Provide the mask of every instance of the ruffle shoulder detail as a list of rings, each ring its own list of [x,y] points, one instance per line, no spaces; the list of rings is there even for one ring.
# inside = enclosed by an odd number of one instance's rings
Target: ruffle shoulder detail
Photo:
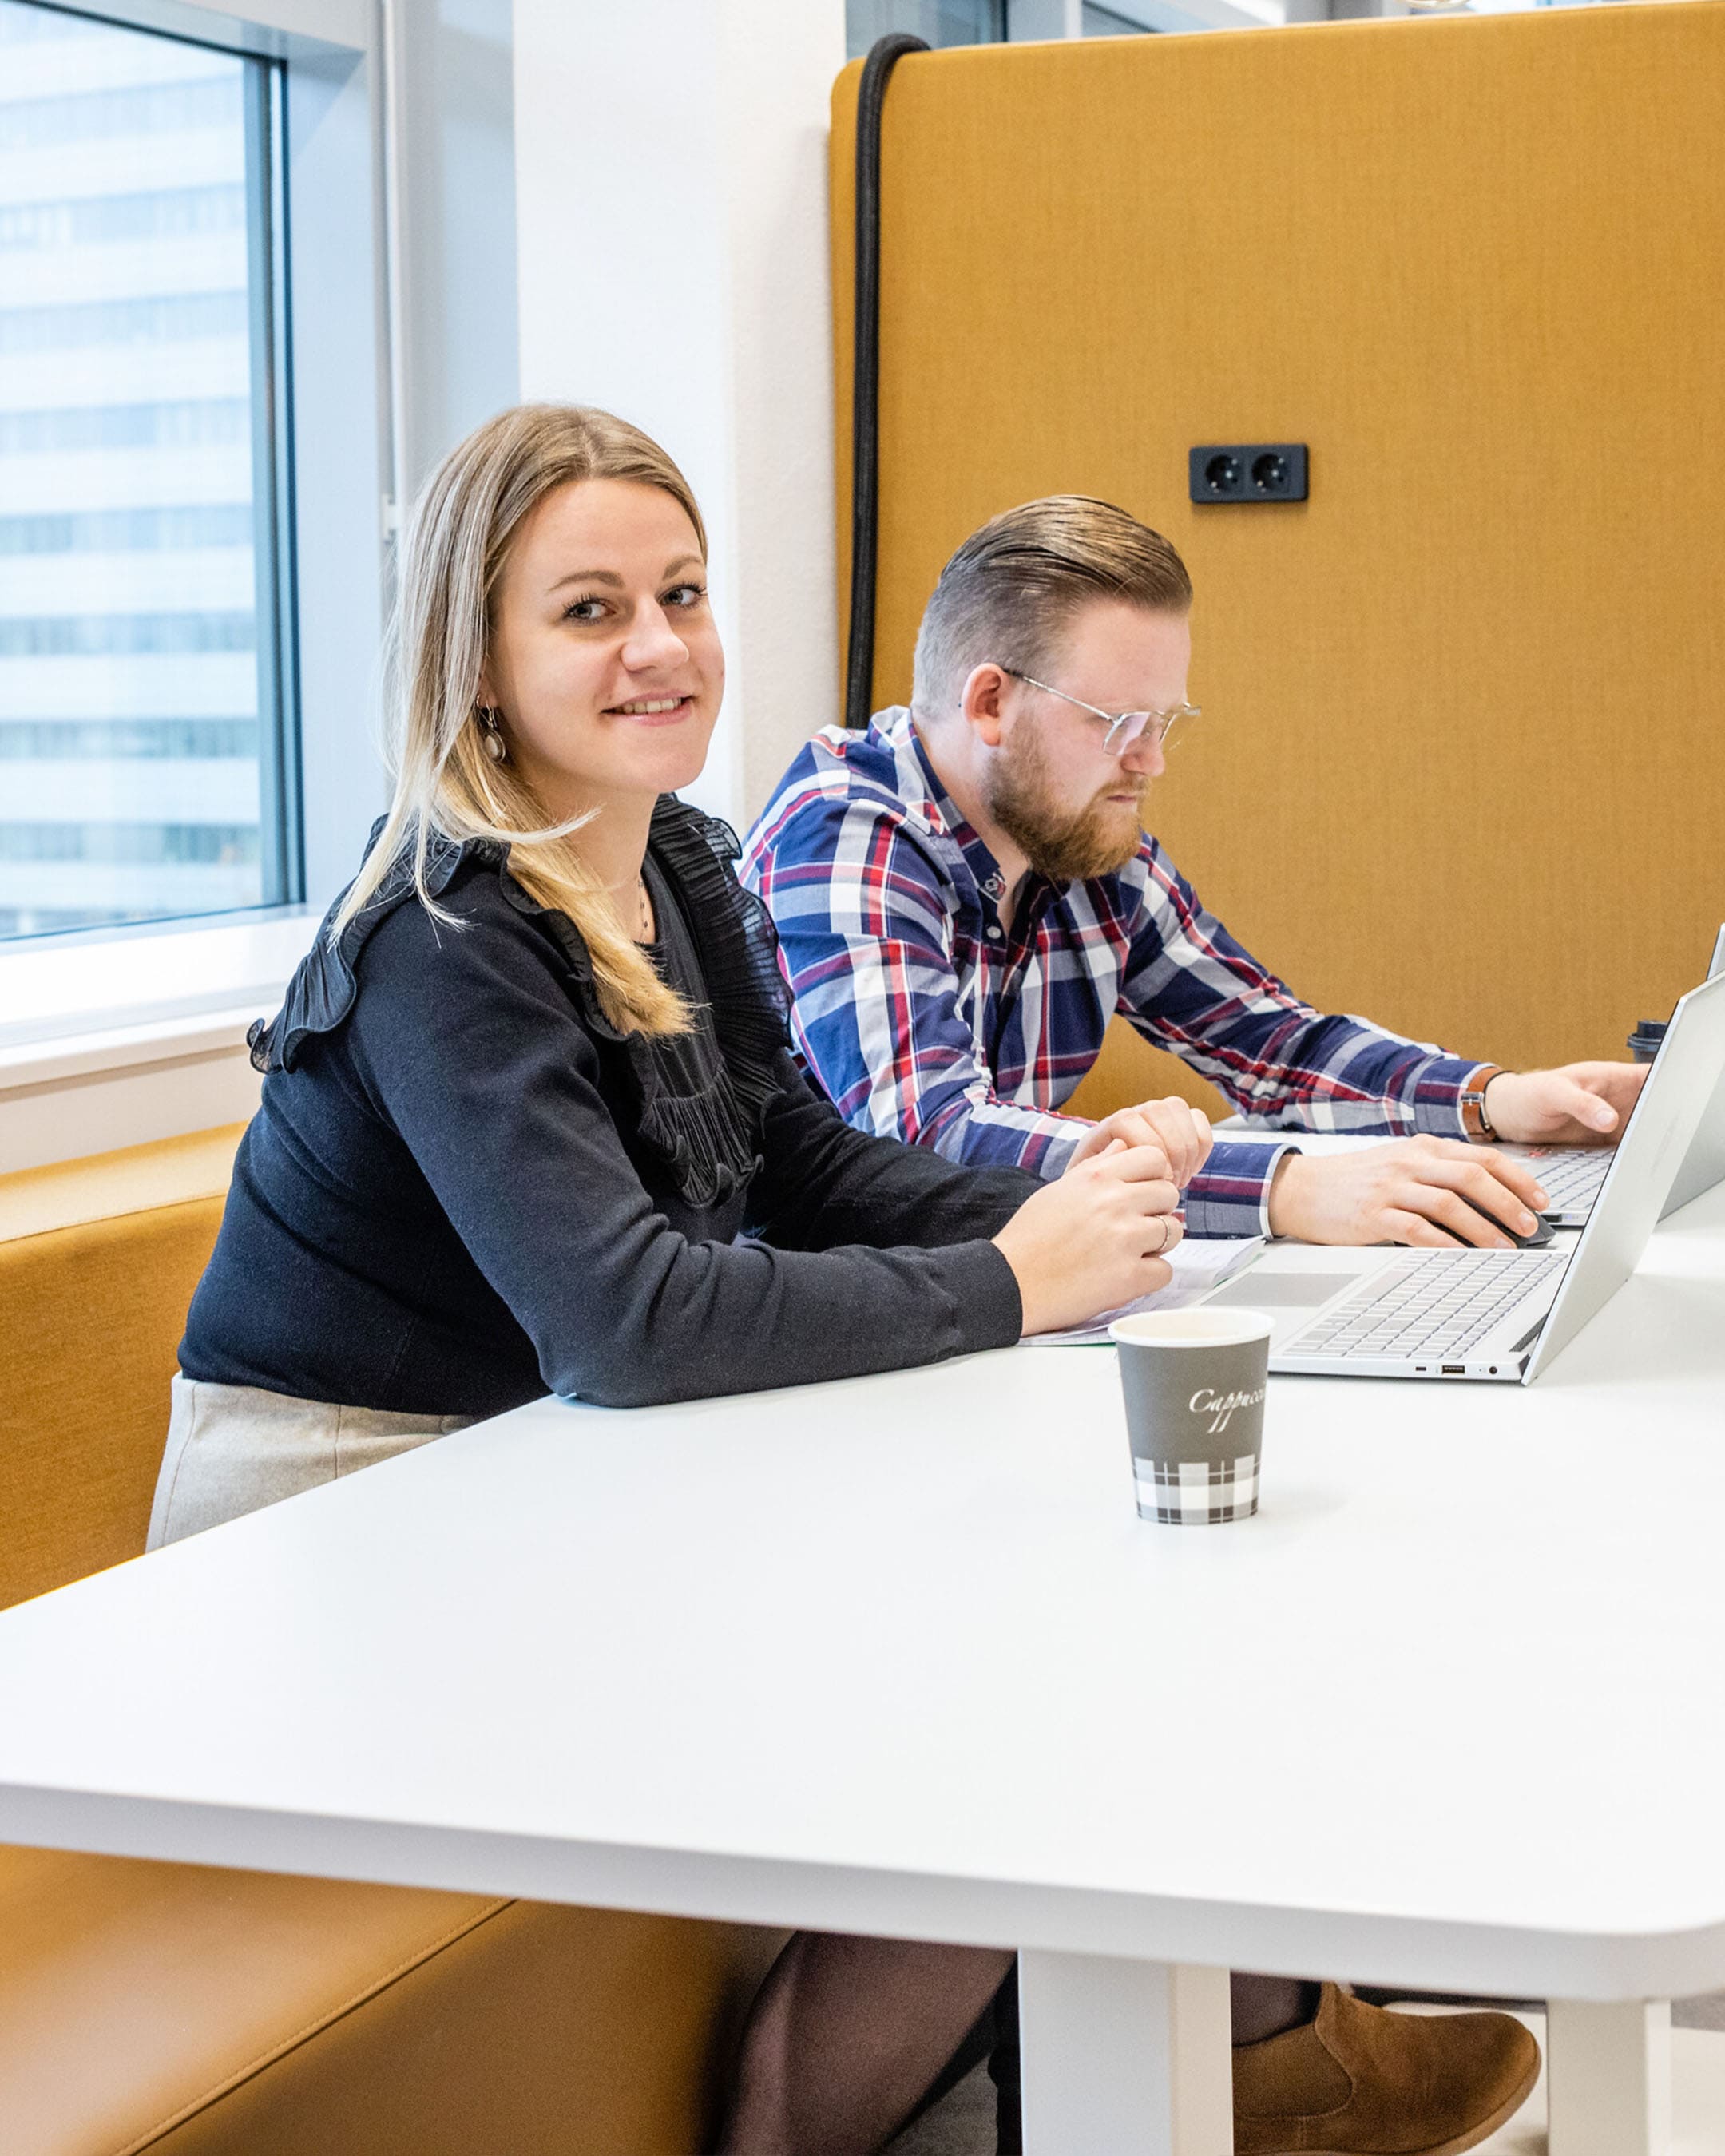
[[[347,895],[346,889],[331,905],[311,947],[290,980],[280,1009],[273,1019],[254,1021],[246,1035],[251,1063],[259,1072],[293,1070],[307,1038],[335,1031],[346,1021],[357,992],[356,967],[360,952],[379,925],[403,901],[416,896],[412,850],[405,847],[393,862],[366,907],[332,942],[330,926]],[[426,883],[434,898],[443,894],[462,861],[488,855],[501,861],[503,849],[475,841],[465,845],[434,832],[427,845]],[[373,824],[366,849],[367,858],[378,841],[385,819]]]

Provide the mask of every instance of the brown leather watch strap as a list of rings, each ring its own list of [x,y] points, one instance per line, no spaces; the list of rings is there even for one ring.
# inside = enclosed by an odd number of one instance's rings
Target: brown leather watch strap
[[[1485,1102],[1486,1088],[1495,1076],[1507,1075],[1502,1066],[1488,1064],[1479,1066],[1469,1077],[1458,1100],[1465,1135],[1470,1142],[1496,1142],[1499,1135],[1490,1122]]]

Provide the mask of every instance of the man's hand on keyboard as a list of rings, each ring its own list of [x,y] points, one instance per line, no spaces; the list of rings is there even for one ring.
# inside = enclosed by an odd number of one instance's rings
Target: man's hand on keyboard
[[[1529,1234],[1537,1224],[1532,1210],[1545,1203],[1545,1194],[1532,1174],[1517,1161],[1461,1142],[1422,1137],[1327,1157],[1290,1153],[1281,1162],[1270,1191],[1269,1215],[1271,1234],[1319,1244],[1363,1245],[1392,1242],[1424,1247],[1515,1248],[1512,1238],[1496,1229],[1484,1213]]]
[[[1553,1070],[1502,1073],[1488,1081],[1485,1098],[1486,1113],[1497,1133],[1506,1141],[1565,1145],[1615,1143],[1651,1066],[1619,1061],[1579,1062]]]

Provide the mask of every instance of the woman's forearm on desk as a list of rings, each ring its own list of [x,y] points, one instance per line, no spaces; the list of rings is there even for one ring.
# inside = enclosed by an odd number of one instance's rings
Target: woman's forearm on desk
[[[619,1407],[757,1389],[919,1363],[1017,1339],[1021,1312],[1011,1267],[985,1239],[993,1218],[979,1219],[969,1239],[942,1249],[841,1247],[812,1252],[735,1240],[717,1218],[711,1240],[677,1231],[644,1185],[601,1089],[598,1055],[552,964],[531,944],[476,928],[444,936],[435,963],[414,963],[416,943],[431,939],[423,915],[405,912],[377,932],[374,976],[352,1019],[357,1066],[469,1252],[532,1342],[547,1388]]]

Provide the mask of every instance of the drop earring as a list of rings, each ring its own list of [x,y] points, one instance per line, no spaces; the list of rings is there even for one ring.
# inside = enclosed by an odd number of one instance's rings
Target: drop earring
[[[480,725],[484,752],[492,762],[501,764],[508,760],[508,749],[501,731],[501,711],[495,706],[475,706],[475,716]]]

